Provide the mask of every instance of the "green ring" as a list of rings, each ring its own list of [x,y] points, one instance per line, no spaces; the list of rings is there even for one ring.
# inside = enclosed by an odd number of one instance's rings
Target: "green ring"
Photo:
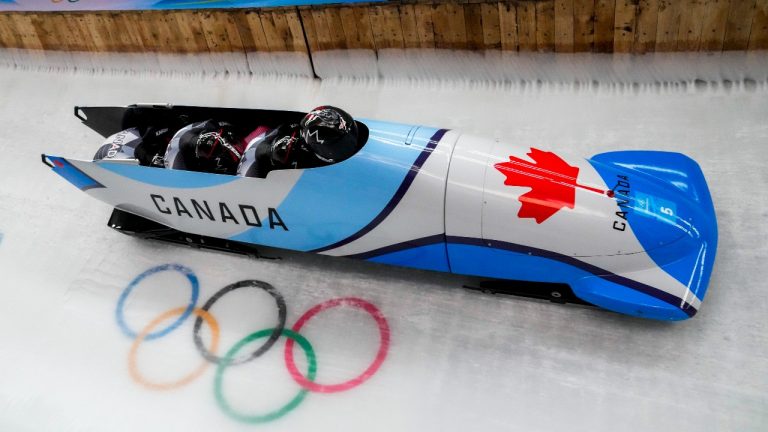
[[[254,424],[270,422],[283,416],[297,407],[307,395],[308,391],[302,388],[296,396],[284,406],[267,414],[257,415],[249,415],[235,411],[227,402],[222,393],[222,381],[224,370],[230,365],[238,351],[251,342],[272,335],[275,329],[265,329],[251,334],[239,341],[226,353],[217,367],[214,385],[215,397],[220,408],[230,417],[241,422]],[[308,340],[301,335],[289,329],[282,329],[281,334],[295,341],[304,351],[308,361],[307,379],[313,381],[316,374],[316,359],[314,351]]]

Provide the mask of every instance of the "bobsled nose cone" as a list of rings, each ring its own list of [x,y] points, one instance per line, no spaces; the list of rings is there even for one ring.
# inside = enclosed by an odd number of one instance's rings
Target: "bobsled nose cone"
[[[686,286],[690,292],[700,300],[704,297],[714,263],[718,235],[715,212],[707,182],[699,165],[687,156],[677,153],[646,151],[607,152],[592,159],[606,166],[612,166],[634,179],[632,190],[625,198],[630,208],[627,213],[628,224],[646,252],[660,268]],[[618,197],[620,190],[616,191]]]

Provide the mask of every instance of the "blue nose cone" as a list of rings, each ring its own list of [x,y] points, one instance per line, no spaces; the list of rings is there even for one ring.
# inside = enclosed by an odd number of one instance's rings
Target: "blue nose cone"
[[[622,210],[626,210],[624,217],[644,249],[657,265],[691,290],[701,301],[706,292],[714,261],[717,244],[717,225],[714,208],[704,175],[696,162],[684,155],[677,153],[646,151],[624,151],[600,154],[590,160],[603,177],[613,189],[615,196]],[[618,175],[626,176],[628,185],[614,181]]]

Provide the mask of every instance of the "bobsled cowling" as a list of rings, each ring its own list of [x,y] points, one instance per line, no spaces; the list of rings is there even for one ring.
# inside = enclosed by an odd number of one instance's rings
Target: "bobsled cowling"
[[[316,168],[273,171],[264,179],[145,167],[123,161],[83,161],[47,156],[53,170],[86,192],[116,208],[182,232],[253,244],[369,260],[374,262],[504,280],[568,284],[577,298],[594,305],[629,315],[665,320],[682,320],[695,315],[705,295],[713,265],[717,242],[717,228],[713,206],[702,171],[694,161],[678,153],[640,151],[604,153],[587,159],[571,157],[545,148],[521,148],[505,142],[442,129],[359,119],[368,130],[368,140],[354,156],[337,164]],[[98,128],[103,136],[116,132],[115,128]]]
[[[692,160],[680,154],[659,152],[623,152],[607,153],[585,160],[533,149],[521,149],[505,143],[463,136],[454,150],[446,204],[446,215],[455,215],[470,206],[464,217],[446,220],[447,243],[452,271],[505,279],[568,283],[578,298],[611,310],[636,316],[669,320],[685,319],[696,313],[706,292],[717,243],[717,231],[714,210],[701,170]],[[525,196],[552,184],[565,190],[569,200],[543,195]]]

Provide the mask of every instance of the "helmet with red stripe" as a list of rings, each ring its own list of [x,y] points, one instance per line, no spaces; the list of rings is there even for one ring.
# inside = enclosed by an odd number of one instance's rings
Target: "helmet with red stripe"
[[[353,118],[342,109],[331,106],[320,106],[309,112],[300,122],[301,136],[310,152],[321,162],[325,164],[330,164],[342,161],[353,155],[358,150],[357,135],[357,126]]]

